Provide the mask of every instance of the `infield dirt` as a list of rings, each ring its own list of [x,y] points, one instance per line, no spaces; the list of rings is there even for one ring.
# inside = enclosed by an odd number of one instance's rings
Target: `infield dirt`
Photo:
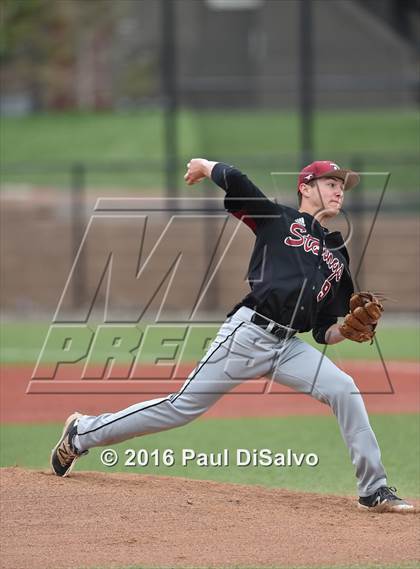
[[[106,474],[90,472],[78,472],[65,479],[58,478],[45,471],[6,468],[1,470],[1,536],[2,568],[7,569],[75,569],[97,567],[109,568],[136,565],[150,567],[224,567],[303,566],[358,564],[364,565],[414,562],[419,555],[418,544],[420,501],[415,501],[416,510],[408,514],[378,514],[357,511],[355,498],[292,492],[279,489],[133,474]]]

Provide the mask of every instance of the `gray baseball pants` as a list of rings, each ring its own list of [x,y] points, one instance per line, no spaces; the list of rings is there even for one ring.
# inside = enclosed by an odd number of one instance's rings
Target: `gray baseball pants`
[[[165,430],[184,425],[206,412],[219,398],[244,381],[264,376],[299,392],[308,394],[329,405],[337,418],[341,432],[356,470],[359,496],[369,496],[381,486],[386,485],[386,474],[381,461],[380,450],[369,420],[362,397],[351,377],[345,373],[317,350],[296,337],[283,341],[249,321],[254,313],[250,308],[242,307],[223,324],[206,354],[178,392],[165,397],[136,404],[115,413],[107,413],[97,416],[83,416],[79,422],[74,443],[77,449],[82,452],[93,447],[113,444],[138,436]]]

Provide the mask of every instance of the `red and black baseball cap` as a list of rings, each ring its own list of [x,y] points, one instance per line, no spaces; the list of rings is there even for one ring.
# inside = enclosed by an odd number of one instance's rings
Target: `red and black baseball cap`
[[[315,161],[302,169],[298,177],[298,193],[300,184],[309,182],[320,178],[331,177],[342,179],[344,183],[344,190],[349,190],[356,186],[359,183],[360,179],[359,175],[355,172],[351,170],[342,168],[335,163],[330,161]]]

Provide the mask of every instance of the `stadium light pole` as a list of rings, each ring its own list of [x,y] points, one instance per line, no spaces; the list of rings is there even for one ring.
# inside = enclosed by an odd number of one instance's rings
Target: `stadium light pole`
[[[314,56],[313,25],[312,0],[300,0],[299,5],[300,12],[299,17],[299,86],[300,90],[299,94],[300,108],[300,137],[301,167],[313,161],[313,116],[315,87],[314,80]]]
[[[178,149],[177,142],[177,108],[178,104],[177,97],[177,72],[175,24],[175,6],[176,2],[165,0],[161,0],[161,20],[162,26],[161,63],[164,118],[165,181],[167,198],[176,197],[178,193],[177,182]]]

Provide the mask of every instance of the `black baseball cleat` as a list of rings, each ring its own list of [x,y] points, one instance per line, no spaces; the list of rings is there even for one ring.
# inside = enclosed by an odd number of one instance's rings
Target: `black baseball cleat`
[[[403,512],[415,509],[412,505],[398,497],[395,493],[397,489],[393,487],[382,486],[373,494],[367,497],[359,497],[358,509],[367,510],[377,512]]]
[[[76,412],[68,417],[64,425],[62,436],[52,451],[50,462],[53,473],[58,476],[63,477],[67,476],[71,471],[77,459],[88,452],[79,453],[75,448],[73,444],[73,439],[77,432],[77,425],[82,414]]]

